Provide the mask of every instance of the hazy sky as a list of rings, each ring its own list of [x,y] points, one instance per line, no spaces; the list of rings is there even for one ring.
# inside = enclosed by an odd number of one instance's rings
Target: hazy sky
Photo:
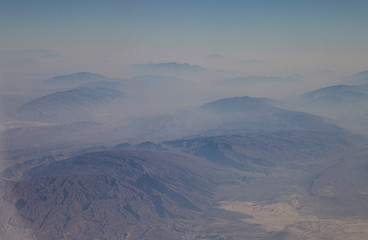
[[[1,0],[0,15],[0,69],[2,78],[11,77],[15,74],[35,75],[67,73],[77,71],[90,71],[115,76],[123,75],[126,67],[132,64],[165,62],[174,61],[181,63],[197,64],[210,69],[233,71],[235,76],[260,75],[287,77],[292,74],[335,73],[345,75],[368,69],[368,13],[368,1],[364,0],[308,0],[256,0],[252,1],[212,0],[161,1],[147,0],[122,1],[114,0],[66,0],[62,1],[26,0]]]

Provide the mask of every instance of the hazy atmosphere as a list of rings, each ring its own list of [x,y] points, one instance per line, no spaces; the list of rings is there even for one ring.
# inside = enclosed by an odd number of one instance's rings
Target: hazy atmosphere
[[[8,1],[4,0],[1,9],[1,50],[0,54],[2,89],[10,84],[18,88],[25,81],[39,80],[76,72],[91,72],[104,74],[110,77],[120,77],[133,76],[137,73],[129,68],[135,64],[153,64],[167,62],[187,63],[193,65],[199,65],[207,70],[205,76],[194,80],[198,83],[207,80],[214,81],[234,77],[246,77],[251,75],[270,76],[285,78],[298,73],[302,79],[299,83],[289,82],[291,92],[287,95],[292,95],[296,85],[305,90],[311,90],[315,87],[327,86],[329,82],[338,82],[343,77],[366,70],[368,34],[366,30],[367,18],[366,10],[368,3],[364,1],[356,1],[352,3],[344,1],[188,1],[66,1],[49,3],[49,1]],[[275,89],[274,97],[285,96],[285,92],[280,89]],[[252,95],[264,95],[259,88]]]
[[[259,240],[324,239],[364,240],[368,234],[368,20],[368,1],[323,0],[319,1],[260,0],[256,1],[190,0],[186,1],[110,0],[50,1],[0,0],[0,240],[69,239],[245,239]]]

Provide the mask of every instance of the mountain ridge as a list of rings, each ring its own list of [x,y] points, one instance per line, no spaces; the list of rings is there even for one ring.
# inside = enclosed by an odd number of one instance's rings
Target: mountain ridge
[[[44,83],[49,84],[61,85],[66,84],[79,84],[89,82],[99,81],[104,80],[106,80],[111,79],[101,74],[92,73],[88,72],[76,72],[78,73],[73,73],[65,75],[60,75],[43,81]]]

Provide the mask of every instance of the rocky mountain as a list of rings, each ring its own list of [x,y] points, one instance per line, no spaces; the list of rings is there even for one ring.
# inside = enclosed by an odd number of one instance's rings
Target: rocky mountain
[[[173,112],[146,113],[159,103],[153,96],[160,97],[164,91],[176,89],[183,81],[175,78],[148,75],[127,79],[84,82],[81,87],[55,92],[35,99],[18,108],[16,112],[17,121],[7,123],[1,134],[4,145],[0,152],[3,165],[0,174],[0,223],[0,239],[115,239],[253,239],[257,240],[324,239],[364,239],[368,232],[367,138],[353,134],[313,114],[282,108],[279,102],[266,98],[237,97],[221,99],[199,106]],[[365,101],[365,86],[334,86],[303,95],[317,109],[325,102],[338,108],[343,101],[353,105]],[[178,97],[177,91],[170,91],[173,96]],[[124,95],[116,89],[124,88]],[[139,113],[134,112],[136,107],[141,108]],[[142,108],[149,101],[149,108]]]
[[[2,207],[1,222],[7,222],[7,229],[1,229],[1,235],[7,239],[24,239],[24,234],[29,234],[38,239],[64,239],[68,238],[89,239],[155,239],[159,238],[178,239],[191,227],[184,222],[195,218],[205,210],[208,204],[206,202],[212,194],[214,184],[209,181],[211,173],[207,172],[212,166],[198,158],[189,158],[184,155],[168,153],[138,151],[107,151],[87,154],[33,168],[27,172],[25,178],[20,182],[1,181],[2,198],[5,204],[16,211],[5,212]]]
[[[362,151],[354,152],[354,155],[345,158],[345,157],[340,158],[335,164],[321,172],[310,184],[310,194],[320,198],[321,210],[320,210],[323,214],[333,216],[345,216],[362,218],[366,218],[366,210],[368,206],[368,186],[367,182],[368,174],[368,160],[367,162],[368,152],[365,150]]]
[[[287,164],[291,162],[296,163],[299,161],[305,161],[305,159],[318,157],[330,152],[343,152],[349,147],[350,141],[344,133],[340,131],[325,131],[325,132],[302,130],[287,130],[285,131],[250,131],[247,133],[232,135],[228,135],[166,141],[163,144],[197,156],[206,158],[208,160],[217,164],[244,170],[245,171],[259,171],[281,165]]]
[[[365,202],[367,185],[365,181],[366,153],[359,148],[365,144],[342,132],[327,132],[299,130],[273,132],[261,131],[243,134],[172,140],[159,143],[145,142],[135,145],[123,143],[113,149],[88,153],[60,160],[47,156],[29,161],[15,169],[9,168],[1,174],[0,187],[1,221],[8,224],[0,229],[0,236],[5,239],[92,239],[247,239],[298,239],[308,235],[312,239],[332,239],[341,234],[330,229],[334,227],[340,228],[344,223],[364,231],[364,222],[347,223],[346,217],[354,216],[364,221],[368,206],[347,207],[349,203]],[[353,179],[347,176],[353,172],[357,174],[353,181],[352,195],[345,195],[346,190],[351,184],[336,179],[338,173],[342,178]],[[9,176],[14,170],[22,171],[21,177],[16,178]],[[325,228],[319,231],[315,230],[315,224],[324,224]],[[343,236],[354,237],[357,233],[347,233]],[[345,211],[335,211],[341,206]]]

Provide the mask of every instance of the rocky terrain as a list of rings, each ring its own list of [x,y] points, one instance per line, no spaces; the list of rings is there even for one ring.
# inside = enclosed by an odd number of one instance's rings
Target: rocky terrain
[[[109,150],[96,151],[61,160],[51,157],[29,161],[17,167],[10,167],[1,173],[2,222],[6,222],[0,233],[4,239],[26,239],[31,236],[36,239],[224,239],[293,239],[307,236],[311,239],[344,239],[357,239],[366,231],[368,206],[358,203],[367,202],[366,165],[366,154],[352,137],[342,132],[291,131],[255,132],[247,134],[216,136],[163,142],[157,144],[150,142],[135,145],[120,144]],[[356,150],[357,155],[352,153],[351,148]],[[351,179],[350,174],[357,176]],[[353,217],[360,220],[353,221]]]
[[[13,111],[20,115],[8,115],[9,120],[2,125],[1,133],[3,144],[1,152],[2,164],[0,171],[0,240],[53,239],[248,239],[256,240],[327,239],[361,240],[368,234],[367,138],[335,125],[334,121],[309,113],[282,108],[283,103],[271,99],[244,97],[224,98],[194,107],[158,114],[134,112],[135,105],[146,104],[144,97],[133,96],[134,89],[145,92],[154,91],[155,81],[169,81],[173,79],[148,76],[119,80],[92,76],[84,81],[83,74],[61,77],[58,81],[75,81],[84,85],[70,90],[59,90],[20,104],[14,104]],[[336,94],[346,101],[346,87],[333,87],[308,94],[312,103]],[[141,84],[151,84],[152,88],[140,89]],[[13,117],[30,116],[27,121]],[[123,95],[121,91],[125,86],[128,93]],[[104,84],[110,88],[101,88]]]

